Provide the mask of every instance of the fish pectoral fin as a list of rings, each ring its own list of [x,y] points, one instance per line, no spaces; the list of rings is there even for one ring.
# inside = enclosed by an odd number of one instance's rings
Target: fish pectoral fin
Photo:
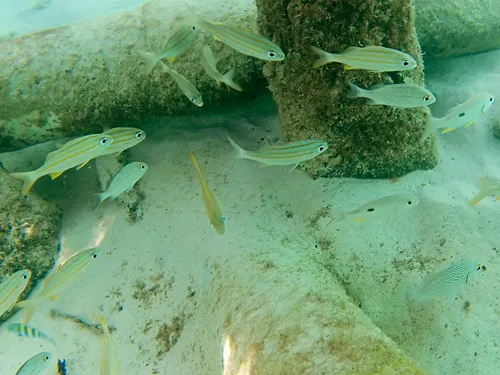
[[[441,131],[442,134],[451,132],[455,130],[454,128],[447,128]]]
[[[464,126],[467,127],[468,127],[475,123],[475,121],[473,121],[469,122],[469,123]]]
[[[63,171],[60,172],[52,173],[51,172],[50,176],[52,180],[56,179],[57,178],[63,173],[65,172]]]
[[[290,172],[297,168],[297,166],[301,163],[298,163],[296,164],[289,170]]]
[[[167,60],[169,63],[173,63],[176,59],[176,56],[172,57],[167,58]]]
[[[359,223],[366,221],[366,219],[364,218],[357,218],[353,220],[356,222]]]
[[[51,302],[53,302],[57,300],[59,298],[60,294],[55,294],[57,295],[54,295],[49,298]]]
[[[90,160],[91,159],[87,160],[76,167],[76,170],[78,170],[84,167]]]
[[[344,70],[355,70],[356,68],[352,66],[348,65],[344,65]]]

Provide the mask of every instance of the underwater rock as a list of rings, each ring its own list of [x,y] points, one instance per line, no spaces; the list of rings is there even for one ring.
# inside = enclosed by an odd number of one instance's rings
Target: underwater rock
[[[500,139],[500,118],[496,118],[492,119],[490,127],[492,131],[494,136],[499,139]]]
[[[442,56],[455,56],[481,52],[493,49],[500,48],[500,13],[492,10],[498,8],[498,4],[495,0],[479,1],[457,0],[414,0],[416,28],[421,47],[426,57]]]
[[[28,286],[19,299],[26,297],[38,280],[44,277],[54,264],[59,250],[59,233],[61,226],[61,212],[58,207],[50,205],[35,194],[30,194],[28,199],[21,197],[19,192],[21,183],[7,174],[4,170],[0,168],[0,184],[1,188],[0,195],[0,279],[20,269],[29,269],[32,273],[32,277]],[[12,315],[12,311],[0,318],[0,322],[6,320]]]
[[[101,131],[104,125],[108,127],[134,125],[141,119],[171,114],[187,113],[202,110],[191,103],[181,92],[173,79],[157,66],[148,76],[143,72],[144,60],[137,51],[143,50],[159,54],[176,26],[172,19],[187,12],[183,1],[176,5],[158,0],[152,0],[132,11],[98,17],[66,26],[42,31],[10,40],[0,40],[0,146],[0,150],[5,151],[67,136],[74,136]],[[233,99],[251,97],[266,87],[262,74],[262,61],[243,55],[216,41],[200,31],[193,44],[169,66],[186,76],[201,92],[206,107]],[[237,13],[234,8],[224,8],[222,1],[219,7],[215,4],[197,5],[197,11],[209,21],[222,22],[256,30],[256,14],[240,4]],[[233,67],[236,71],[235,80],[245,91],[241,93],[223,86],[218,87],[215,81],[205,73],[200,62],[201,49],[204,43],[209,43],[219,61],[217,68],[224,73]]]
[[[424,374],[396,345],[393,341],[383,334],[353,302],[330,272],[317,262],[290,249],[283,247],[264,250],[213,261],[211,267],[211,281],[206,291],[207,301],[199,313],[203,318],[217,323],[214,328],[222,340],[225,373],[242,373],[284,375],[295,374],[340,374],[344,375],[375,374]]]
[[[434,138],[421,145],[418,140],[424,129],[429,113],[428,108],[395,109],[391,107],[368,105],[364,99],[348,99],[347,94],[350,81],[364,88],[383,83],[403,83],[423,85],[424,77],[420,50],[413,23],[413,8],[410,1],[368,2],[364,0],[355,0],[347,2],[331,2],[327,1],[307,2],[299,0],[276,2],[272,0],[258,0],[259,22],[262,33],[271,38],[284,50],[286,57],[283,62],[265,64],[264,72],[270,83],[269,87],[277,103],[283,131],[289,141],[312,138],[326,140],[329,144],[329,151],[300,166],[314,177],[388,178],[401,176],[415,170],[433,168],[437,163],[437,153]],[[345,70],[342,64],[332,63],[316,69],[311,67],[317,56],[310,50],[310,46],[315,46],[329,52],[343,52],[348,46],[359,46],[380,45],[401,50],[413,56],[418,64],[418,68],[402,72],[382,74],[359,70]]]

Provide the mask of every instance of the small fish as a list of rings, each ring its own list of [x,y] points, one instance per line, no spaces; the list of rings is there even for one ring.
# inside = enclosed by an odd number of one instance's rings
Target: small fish
[[[237,84],[233,80],[235,72],[234,68],[230,70],[224,75],[219,72],[216,67],[217,60],[209,46],[205,45],[202,49],[201,58],[201,64],[208,75],[216,81],[219,86],[221,82],[234,89],[238,91],[243,91],[241,87]]]
[[[101,323],[103,331],[103,335],[100,339],[101,352],[100,371],[100,375],[118,375],[120,367],[120,363],[117,358],[116,353],[116,347],[115,342],[111,334],[105,318],[101,316],[95,318]]]
[[[459,128],[467,127],[475,123],[480,117],[482,115],[490,109],[495,99],[492,94],[485,92],[483,93],[475,94],[465,102],[452,108],[447,115],[441,118],[435,118],[431,117],[421,138],[422,142],[437,129],[444,129],[441,133],[447,133]]]
[[[148,164],[141,162],[132,162],[123,167],[112,179],[109,184],[107,190],[99,194],[99,204],[108,198],[112,201],[124,192],[129,192],[141,177],[145,174],[148,169]]]
[[[247,159],[257,161],[266,166],[287,165],[295,165],[291,170],[295,169],[300,163],[314,158],[324,152],[328,149],[328,143],[324,141],[312,139],[288,143],[283,145],[276,145],[265,147],[256,151],[248,151],[243,149],[238,145],[229,137],[228,138],[230,143],[236,151],[238,158]]]
[[[103,155],[112,154],[116,153],[116,157],[123,151],[132,147],[138,144],[146,139],[146,132],[140,129],[131,127],[117,127],[104,131],[103,134],[107,135],[112,137],[113,141],[107,148]]]
[[[105,154],[107,148],[114,142],[112,136],[101,134],[93,134],[74,139],[66,143],[60,148],[48,154],[43,165],[39,168],[33,171],[16,173],[10,173],[12,177],[23,180],[22,194],[26,195],[36,181],[41,177],[48,174],[54,179],[58,177],[68,169],[75,167],[80,168],[92,159]]]
[[[191,161],[195,167],[201,184],[207,215],[213,227],[214,227],[218,234],[225,234],[225,225],[226,219],[213,193],[208,186],[201,171],[193,153],[190,151],[189,156]]]
[[[15,375],[41,375],[45,373],[49,367],[50,362],[52,355],[48,352],[41,352],[32,357],[23,364],[17,371]]]
[[[436,298],[453,296],[453,300],[458,293],[461,286],[471,282],[481,271],[486,271],[486,267],[482,264],[473,260],[462,260],[454,264],[437,272],[431,273],[424,277],[419,286],[413,289],[409,289],[407,293],[407,300],[414,300],[418,302],[424,302]]]
[[[47,340],[57,346],[53,340],[44,333],[33,327],[20,323],[12,323],[7,325],[8,331],[16,334],[21,337],[34,338],[38,338]]]
[[[150,59],[148,59],[144,68],[145,73],[148,75],[160,60],[165,59],[170,63],[174,62],[177,56],[178,56],[186,51],[195,39],[197,27],[194,25],[185,24],[176,29],[173,34],[167,42],[161,53],[157,56],[152,55]]]
[[[11,309],[16,303],[20,295],[22,294],[29,282],[31,277],[31,271],[27,270],[19,270],[4,280],[0,285],[0,317],[5,313],[11,310]]]
[[[262,60],[271,61],[284,61],[285,55],[279,46],[263,36],[241,28],[219,24],[213,24],[206,21],[197,15],[190,9],[191,14],[188,18],[187,24],[193,24],[197,26],[216,40],[221,42],[243,54],[255,57]]]
[[[392,215],[404,210],[412,208],[419,204],[420,199],[416,196],[405,194],[397,194],[395,195],[387,196],[364,204],[352,211],[346,212],[342,212],[330,222],[352,221],[360,223],[368,220]]]
[[[340,54],[332,54],[315,47],[311,46],[312,51],[320,57],[313,63],[313,67],[316,68],[332,62],[343,63],[346,70],[359,69],[368,70],[374,72],[386,72],[410,70],[417,67],[417,63],[413,57],[408,54],[397,50],[378,46],[356,47],[350,47]]]
[[[416,107],[427,106],[435,102],[436,100],[435,96],[428,90],[422,87],[408,84],[398,84],[376,85],[367,90],[350,83],[350,89],[347,95],[348,98],[359,98],[361,97],[368,98],[367,104],[372,105],[386,105],[397,108],[412,108]]]
[[[26,309],[26,313],[22,323],[28,324],[32,316],[36,311],[39,305],[46,300],[55,301],[65,289],[82,278],[85,274],[88,268],[98,257],[100,250],[96,248],[90,248],[76,254],[69,259],[48,276],[44,279],[41,289],[33,296],[16,304],[17,308]]]
[[[482,179],[479,179],[478,184],[479,192],[469,201],[469,205],[472,206],[476,205],[478,203],[485,198],[489,196],[498,195],[495,199],[500,200],[500,184],[496,185],[489,185],[488,181],[484,178],[480,178]]]

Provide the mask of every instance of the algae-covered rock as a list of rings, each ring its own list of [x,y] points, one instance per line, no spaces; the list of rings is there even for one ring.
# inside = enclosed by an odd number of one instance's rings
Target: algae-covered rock
[[[461,0],[413,0],[416,15],[415,19],[417,31],[421,47],[426,56],[454,56],[480,52],[493,49],[500,48],[500,19],[499,4],[497,0],[483,0],[479,1]]]
[[[24,298],[35,284],[36,280],[43,278],[53,265],[59,250],[59,243],[58,236],[61,224],[61,211],[56,207],[49,204],[36,195],[31,194],[28,199],[20,197],[20,182],[10,177],[4,170],[0,168],[0,282],[6,276],[20,269],[29,269],[33,273],[30,283],[23,294]],[[8,313],[3,316],[0,321],[7,319],[13,313]]]
[[[173,19],[187,12],[183,2],[174,3],[152,0],[133,11],[105,16],[0,42],[0,148],[4,151],[54,139],[99,131],[104,127],[127,126],[136,126],[139,120],[158,116],[199,111],[214,104],[238,98],[250,97],[264,88],[261,61],[241,54],[199,32],[196,41],[170,66],[188,78],[202,92],[205,105],[202,109],[194,106],[181,92],[172,78],[158,67],[149,76],[143,73],[144,60],[137,51],[143,50],[159,54],[174,30],[178,25]],[[209,21],[223,22],[251,29],[256,29],[256,14],[241,5],[234,9],[211,3],[198,6],[196,10]],[[245,89],[243,93],[216,84],[204,71],[200,63],[201,46],[206,42],[210,44],[219,61],[217,68],[224,73],[232,67],[236,70],[235,80]]]
[[[313,176],[332,177],[388,178],[403,175],[414,170],[432,168],[438,162],[433,140],[421,145],[418,140],[423,131],[429,112],[427,108],[395,109],[385,106],[370,106],[362,99],[351,100],[346,97],[349,82],[354,82],[363,87],[384,83],[409,83],[422,85],[424,81],[422,61],[413,23],[413,9],[410,1],[397,0],[368,2],[364,0],[356,0],[345,2],[288,0],[280,2],[269,0],[258,0],[259,22],[263,34],[273,38],[286,54],[286,59],[279,63],[267,63],[264,71],[278,106],[283,131],[289,140],[313,138],[328,140],[330,149],[324,154],[301,166]],[[410,71],[387,74],[380,74],[358,70],[345,71],[342,64],[332,63],[318,69],[312,68],[312,63],[318,57],[309,49],[312,45],[330,52],[341,52],[350,46],[381,45],[410,53],[418,62],[418,68]]]
[[[494,136],[499,139],[500,139],[500,119],[498,118],[494,118],[491,122],[490,127],[492,131]]]

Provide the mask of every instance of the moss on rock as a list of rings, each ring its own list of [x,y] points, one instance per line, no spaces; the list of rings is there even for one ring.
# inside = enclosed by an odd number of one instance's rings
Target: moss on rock
[[[264,72],[270,83],[270,88],[278,105],[283,130],[288,140],[314,138],[328,140],[330,148],[325,154],[301,166],[313,177],[389,178],[403,175],[415,170],[433,168],[437,162],[437,152],[433,138],[423,145],[418,142],[430,112],[426,108],[396,109],[385,106],[368,106],[363,99],[352,100],[346,97],[349,82],[354,82],[362,87],[385,83],[411,83],[420,85],[424,83],[423,65],[413,22],[413,9],[410,1],[399,1],[393,0],[381,2],[361,0],[339,1],[316,1],[298,0],[277,2],[270,0],[257,0],[260,27],[263,34],[273,38],[286,54],[286,59],[279,63],[269,63],[265,65]],[[311,44],[330,52],[341,52],[350,46],[382,45],[408,52],[417,59],[419,67],[411,71],[380,74],[360,70],[346,71],[341,64],[332,63],[318,69],[311,68],[316,57],[310,49]]]
[[[2,188],[0,192],[0,283],[7,276],[21,269],[29,269],[32,273],[31,281],[21,297],[26,297],[37,281],[45,276],[54,264],[59,250],[59,241],[58,236],[61,225],[61,211],[57,207],[50,205],[35,194],[30,194],[29,199],[20,198],[20,181],[13,179],[0,167],[0,184]],[[0,322],[6,320],[12,315],[12,311],[0,317]]]

